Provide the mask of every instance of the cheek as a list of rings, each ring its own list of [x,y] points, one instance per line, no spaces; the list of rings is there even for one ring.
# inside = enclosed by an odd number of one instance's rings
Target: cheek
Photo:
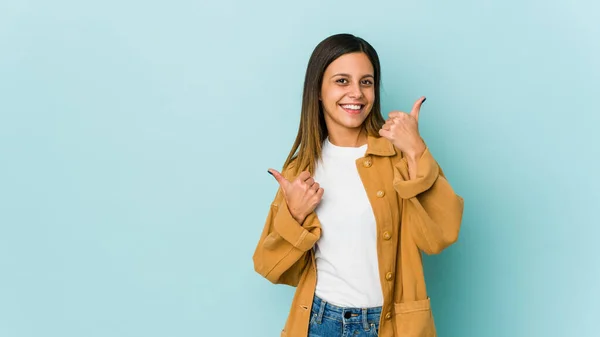
[[[366,91],[365,92],[365,96],[370,103],[373,104],[375,97],[375,93],[374,89],[370,89]]]
[[[322,94],[323,100],[324,105],[332,107],[337,105],[339,101],[343,98],[345,94],[344,90],[340,90],[339,88],[332,88],[325,91]]]

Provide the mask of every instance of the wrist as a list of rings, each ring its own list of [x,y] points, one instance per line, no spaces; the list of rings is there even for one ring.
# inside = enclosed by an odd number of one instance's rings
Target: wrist
[[[426,149],[426,145],[422,141],[418,146],[411,151],[406,153],[407,160],[410,162],[417,162],[421,156],[422,156]]]
[[[301,225],[302,225],[306,217],[307,216],[300,216],[292,215],[295,220]]]

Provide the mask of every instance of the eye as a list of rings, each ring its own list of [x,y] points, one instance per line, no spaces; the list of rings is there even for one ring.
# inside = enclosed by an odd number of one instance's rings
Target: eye
[[[341,79],[336,80],[337,83],[346,84],[348,83],[347,79],[343,78],[339,78]]]
[[[366,79],[362,81],[364,85],[371,85],[373,84],[372,80],[368,79]]]

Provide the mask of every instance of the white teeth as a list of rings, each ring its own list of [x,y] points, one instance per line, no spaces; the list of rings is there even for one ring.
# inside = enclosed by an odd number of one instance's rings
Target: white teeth
[[[359,110],[361,109],[361,105],[342,105],[343,108],[348,109]]]

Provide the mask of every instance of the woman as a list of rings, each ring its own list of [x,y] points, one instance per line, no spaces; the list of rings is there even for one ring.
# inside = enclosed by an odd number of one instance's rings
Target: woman
[[[420,251],[436,255],[457,240],[463,211],[463,199],[454,192],[419,134],[418,127],[419,112],[425,97],[417,100],[410,113],[391,112],[387,121],[383,119],[380,109],[380,67],[378,55],[371,45],[362,39],[348,34],[339,34],[327,38],[316,47],[309,61],[305,79],[299,132],[281,173],[273,169],[268,169],[280,185],[270,209],[264,228],[253,257],[255,270],[273,283],[297,286],[289,315],[281,336],[296,337],[374,336],[421,337],[437,336],[426,290]]]

